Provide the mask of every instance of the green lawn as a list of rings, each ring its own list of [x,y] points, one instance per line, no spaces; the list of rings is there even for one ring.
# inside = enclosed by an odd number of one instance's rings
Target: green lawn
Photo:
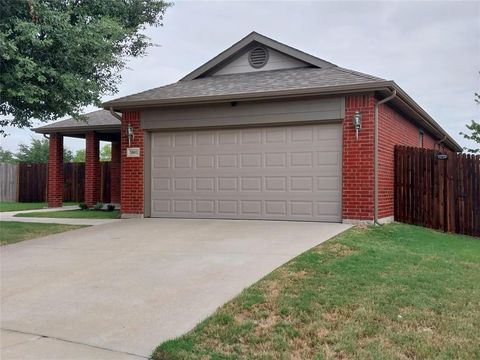
[[[161,344],[153,354],[153,359],[470,359],[480,359],[480,239],[445,234],[414,226],[394,224],[382,227],[354,228],[326,243],[306,252],[247,289],[186,335]]]
[[[10,244],[21,241],[35,238],[57,233],[78,229],[84,227],[83,225],[72,225],[54,224],[32,223],[18,222],[2,221],[0,224],[0,244],[3,245]]]
[[[31,217],[54,218],[70,218],[93,219],[116,219],[120,217],[120,212],[117,210],[111,211],[101,210],[103,211],[88,210],[84,210],[79,209],[75,210],[54,211],[50,212],[40,212],[20,213],[14,216],[17,217]]]
[[[47,203],[43,202],[26,203],[14,202],[0,202],[0,212],[17,211],[28,210],[32,210],[45,208],[48,206]],[[79,203],[66,202],[62,205],[66,206],[69,205],[75,205]]]

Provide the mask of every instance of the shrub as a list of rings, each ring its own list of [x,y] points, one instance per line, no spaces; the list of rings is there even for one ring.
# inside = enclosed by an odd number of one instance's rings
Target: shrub
[[[114,211],[115,209],[115,205],[111,204],[108,204],[107,206],[107,210],[110,211]]]
[[[80,202],[79,207],[81,210],[84,210],[88,209],[88,205],[85,203],[81,203]]]
[[[99,202],[94,206],[94,210],[99,211],[103,209],[104,204],[100,202]]]

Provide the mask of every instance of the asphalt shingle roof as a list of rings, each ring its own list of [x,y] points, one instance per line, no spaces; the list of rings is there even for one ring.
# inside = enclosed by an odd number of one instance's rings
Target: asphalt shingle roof
[[[72,118],[60,121],[50,124],[36,128],[35,130],[41,132],[45,130],[59,130],[64,129],[75,128],[80,130],[84,128],[99,127],[99,128],[104,127],[119,126],[121,125],[120,120],[113,116],[110,111],[104,110],[98,110],[83,115],[86,119],[85,121],[77,120]]]
[[[170,100],[197,97],[235,95],[281,91],[286,90],[304,90],[304,89],[379,82],[385,80],[380,78],[335,66],[324,68],[300,68],[243,73],[224,75],[210,76],[187,81],[181,81],[120,98],[107,102],[109,106],[113,106],[117,103],[121,103],[141,101]]]

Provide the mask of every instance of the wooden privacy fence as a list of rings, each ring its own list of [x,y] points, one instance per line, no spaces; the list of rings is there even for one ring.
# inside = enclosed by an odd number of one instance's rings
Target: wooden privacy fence
[[[18,202],[37,202],[46,201],[47,181],[47,164],[41,164],[19,163],[18,166]]]
[[[8,201],[12,202],[17,200],[17,164],[0,163],[0,201]]]
[[[400,146],[395,147],[395,220],[401,222],[423,226],[444,231],[475,236],[480,236],[480,156],[450,153],[441,153],[437,150],[433,150]]]
[[[19,163],[17,172],[18,176],[18,187],[17,198],[19,202],[42,202],[47,200],[47,194],[48,164],[37,164]],[[64,201],[73,202],[84,202],[85,171],[85,163],[66,163],[64,166]],[[110,169],[110,162],[101,162],[100,170],[101,181],[100,198],[102,203],[107,203],[111,201],[110,194],[111,182]]]

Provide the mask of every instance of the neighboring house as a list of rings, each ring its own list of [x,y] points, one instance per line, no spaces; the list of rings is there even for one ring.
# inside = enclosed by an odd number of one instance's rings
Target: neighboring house
[[[124,216],[293,220],[342,222],[372,222],[375,218],[383,222],[393,220],[394,145],[399,144],[459,152],[463,150],[439,125],[394,82],[343,68],[253,32],[176,83],[106,102],[103,111],[93,113],[93,120],[86,124],[60,122],[40,128],[35,131],[50,134],[51,149],[49,205],[58,205],[61,200],[61,163],[62,135],[87,137],[86,199],[89,204],[96,203],[98,140],[111,138],[114,143],[113,151],[121,155],[121,209]],[[354,125],[354,118],[359,124],[358,134]],[[121,121],[116,119],[117,113],[121,113]],[[106,110],[115,111],[110,117]]]

